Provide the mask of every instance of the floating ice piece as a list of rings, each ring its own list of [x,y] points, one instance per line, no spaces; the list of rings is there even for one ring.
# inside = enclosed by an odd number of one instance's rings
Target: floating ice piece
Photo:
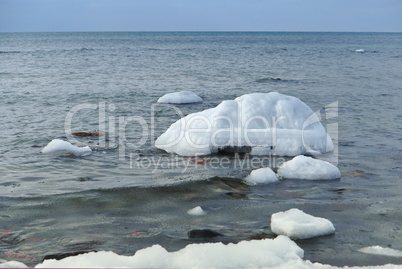
[[[254,147],[264,147],[271,150],[271,154],[293,156],[309,153],[317,154],[332,151],[334,147],[332,142],[318,118],[308,106],[297,98],[280,94],[276,92],[269,93],[256,93],[243,95],[233,100],[224,101],[216,107],[199,112],[190,114],[171,125],[155,142],[155,146],[170,153],[174,152],[180,155],[187,156],[205,155],[218,152],[221,148],[251,148],[252,153]]]
[[[199,216],[204,215],[207,213],[199,206],[196,207],[191,209],[186,212],[190,215]]]
[[[10,261],[2,262],[2,260],[0,260],[0,268],[25,268],[29,267],[24,264],[20,262],[16,261]]]
[[[364,53],[365,51],[365,49],[359,49],[355,50],[355,52]]]
[[[203,102],[203,99],[194,93],[190,91],[183,91],[179,92],[169,93],[161,97],[156,101],[159,103],[165,103],[180,104],[199,103]]]
[[[334,233],[335,229],[331,221],[323,218],[315,217],[311,215],[305,213],[298,209],[294,208],[283,212],[274,213],[271,217],[271,229],[273,233],[280,235],[285,235],[291,238],[296,239],[305,239]]]
[[[53,268],[60,267],[69,268],[74,267],[87,268],[104,267],[108,268],[117,267],[140,268],[269,268],[291,264],[294,265],[301,262],[304,254],[303,250],[287,237],[283,236],[279,236],[274,239],[269,239],[246,241],[242,241],[236,244],[230,243],[226,245],[222,243],[191,244],[176,252],[169,252],[159,245],[157,245],[137,251],[134,256],[128,257],[105,251],[93,252],[76,256],[69,257],[61,260],[46,260],[36,268],[52,267]]]
[[[390,248],[386,248],[379,246],[369,246],[371,247],[367,247],[359,249],[360,252],[368,254],[379,255],[394,257],[402,257],[402,252],[401,250],[397,250]]]
[[[324,161],[301,155],[295,157],[291,160],[284,163],[280,166],[277,172],[278,176],[289,179],[296,179],[319,180],[327,180],[336,179],[341,177],[341,173],[337,167],[325,161]]]
[[[268,167],[264,168],[260,168],[252,171],[245,179],[245,180],[248,184],[253,185],[260,184],[277,182],[279,180],[275,173]]]
[[[68,142],[59,139],[55,139],[48,143],[49,144],[43,148],[41,152],[44,154],[52,154],[56,155],[65,154],[73,154],[77,156],[85,156],[91,154],[92,150],[87,146],[83,147],[79,147],[75,146]]]

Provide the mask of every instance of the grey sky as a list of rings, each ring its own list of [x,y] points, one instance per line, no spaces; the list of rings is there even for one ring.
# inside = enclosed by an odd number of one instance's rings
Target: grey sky
[[[275,1],[265,0],[117,0],[0,0],[0,32],[29,31],[362,31],[385,32],[402,32],[402,0],[279,0]]]

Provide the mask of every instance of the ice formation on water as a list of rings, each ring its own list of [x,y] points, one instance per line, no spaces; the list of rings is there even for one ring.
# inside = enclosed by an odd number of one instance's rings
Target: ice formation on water
[[[325,180],[336,179],[341,177],[341,173],[337,167],[325,161],[324,161],[301,155],[295,157],[291,160],[284,163],[280,166],[277,172],[280,177],[291,179],[296,179],[319,180]]]
[[[207,155],[229,147],[246,148],[262,147],[270,150],[271,154],[294,156],[307,153],[317,154],[332,151],[334,147],[331,139],[327,134],[319,119],[307,105],[295,97],[285,95],[274,92],[269,93],[256,93],[243,95],[233,100],[224,101],[216,107],[188,115],[171,125],[155,142],[156,147],[171,153],[173,152],[185,156]]]
[[[274,239],[268,239],[248,241],[242,241],[236,244],[230,243],[226,245],[219,243],[191,244],[176,252],[169,252],[159,245],[157,245],[137,251],[134,256],[129,257],[125,256],[120,256],[112,252],[101,251],[96,253],[90,253],[72,257],[69,257],[59,261],[53,260],[47,260],[36,267],[79,267],[83,268],[106,267],[152,268],[259,268],[281,266],[290,263],[300,262],[304,254],[303,250],[287,237],[283,236],[279,236]]]
[[[275,173],[268,167],[264,168],[260,168],[252,171],[245,179],[245,180],[248,184],[253,185],[260,184],[277,182],[279,180]]]
[[[196,206],[198,207],[195,207],[187,211],[188,214],[191,215],[198,216],[205,215],[206,213],[200,206]]]
[[[92,252],[75,256],[68,257],[61,260],[46,260],[42,263],[37,265],[36,268],[116,268],[120,267],[133,268],[258,268],[262,269],[266,268],[285,269],[293,268],[304,269],[339,269],[339,267],[335,267],[318,263],[313,263],[307,260],[303,260],[304,251],[286,236],[279,236],[274,239],[267,239],[247,241],[242,241],[236,244],[230,243],[226,245],[219,243],[213,243],[191,244],[180,250],[175,252],[169,252],[158,244],[151,247],[139,250],[132,256],[122,256],[110,251],[106,251]],[[371,267],[352,267],[355,269],[361,268],[380,269],[393,269],[402,268],[402,265],[395,265],[387,264],[387,265]],[[11,267],[22,268],[27,267],[23,264],[18,262],[8,262],[0,263],[0,268],[5,267],[9,268]]]
[[[335,229],[332,223],[328,220],[323,218],[315,217],[311,215],[305,213],[298,209],[294,208],[287,211],[281,212],[276,213],[271,216],[271,229],[273,233],[280,235],[285,235],[295,239],[305,239],[334,233]]]
[[[365,49],[358,49],[354,51],[357,52],[364,53],[365,51]]]
[[[199,103],[203,102],[203,99],[194,93],[190,91],[183,91],[179,92],[169,93],[161,97],[156,101],[159,103],[165,103],[180,104]]]
[[[359,251],[363,253],[377,255],[381,255],[395,257],[402,257],[402,252],[401,250],[397,250],[390,248],[386,248],[379,246],[369,246],[371,247],[367,247],[359,249]]]
[[[75,146],[68,142],[60,139],[55,139],[50,142],[43,148],[41,152],[44,154],[52,154],[56,155],[65,154],[73,154],[77,156],[85,156],[91,154],[92,150],[87,146],[83,147],[79,147]]]

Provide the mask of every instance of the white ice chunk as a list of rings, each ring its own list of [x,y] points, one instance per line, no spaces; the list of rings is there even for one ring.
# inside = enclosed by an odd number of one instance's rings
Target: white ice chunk
[[[49,267],[58,268],[62,267],[67,268],[76,267],[85,268],[106,267],[110,268],[115,267],[142,268],[270,268],[274,267],[300,263],[304,254],[303,250],[287,237],[283,236],[279,236],[274,239],[269,239],[246,241],[242,241],[236,244],[230,243],[226,245],[222,243],[213,243],[191,244],[176,252],[169,252],[159,245],[157,245],[137,251],[133,257],[121,256],[112,252],[100,251],[70,257],[60,260],[46,260],[36,268],[40,268]]]
[[[268,167],[264,168],[260,168],[252,171],[245,179],[245,180],[248,184],[253,185],[260,184],[277,182],[279,180],[275,173]]]
[[[316,217],[305,213],[298,209],[294,208],[283,212],[274,213],[271,217],[271,229],[273,233],[280,235],[285,235],[291,238],[296,239],[305,239],[314,237],[319,236],[331,234],[335,232],[335,228],[331,221],[324,218]]]
[[[16,261],[8,261],[2,262],[0,259],[0,268],[25,268],[29,267],[24,264],[20,262]]]
[[[359,49],[355,50],[355,52],[364,53],[365,51],[365,49]]]
[[[180,92],[168,93],[161,97],[156,101],[159,103],[163,103],[182,104],[195,103],[199,103],[203,102],[203,99],[194,93],[190,91],[182,91]]]
[[[43,148],[41,152],[44,154],[52,154],[56,155],[65,154],[73,154],[77,156],[85,156],[91,154],[92,150],[87,146],[83,147],[79,147],[75,146],[68,142],[59,139],[55,139],[50,142]]]
[[[319,180],[327,180],[336,179],[341,177],[341,173],[337,167],[325,161],[311,158],[306,156],[301,155],[295,157],[291,160],[284,163],[280,166],[277,172],[278,176],[289,179],[296,179]]]
[[[200,206],[196,206],[198,207],[195,207],[187,211],[188,214],[191,215],[198,216],[205,215],[206,213]]]
[[[402,252],[401,250],[397,250],[390,248],[378,246],[369,246],[371,247],[367,247],[359,249],[360,252],[368,254],[379,255],[394,257],[402,257]]]
[[[276,92],[269,93],[256,93],[243,95],[233,100],[224,101],[216,107],[199,112],[190,114],[171,125],[155,142],[155,146],[168,152],[186,156],[207,155],[228,147],[260,147],[271,149],[270,153],[274,155],[293,156],[309,153],[317,154],[331,151],[335,148],[331,139],[327,139],[327,133],[314,112],[304,103],[295,97],[283,95]]]

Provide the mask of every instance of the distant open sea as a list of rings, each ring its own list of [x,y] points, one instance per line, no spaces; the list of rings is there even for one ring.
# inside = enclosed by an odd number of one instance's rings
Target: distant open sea
[[[275,238],[269,227],[271,214],[296,207],[310,214],[332,220],[336,229],[335,235],[295,241],[305,252],[305,259],[333,265],[372,265],[402,262],[401,258],[367,255],[357,251],[363,247],[377,245],[402,250],[402,135],[402,33],[214,32],[66,32],[62,33],[0,33],[0,260],[19,260],[30,266],[37,265],[47,254],[108,250],[131,256],[139,249],[158,243],[170,251],[205,240],[188,238],[187,232],[194,229],[210,229],[226,235],[210,241],[234,242],[256,238]],[[153,141],[181,116],[217,106],[220,102],[249,93],[274,91],[297,97],[319,113],[324,125],[337,126],[338,133],[333,138],[337,149],[331,156],[342,173],[342,179],[333,181],[313,181],[285,180],[275,184],[248,186],[241,181],[253,169],[232,156],[227,166],[219,168],[194,164],[191,159],[169,154],[154,147]],[[74,144],[91,146],[93,153],[85,157],[41,155],[41,149],[55,138],[72,139],[71,132],[105,132],[105,137],[75,137]],[[178,91],[192,91],[202,97],[204,102],[200,104],[173,106],[157,105],[156,100],[164,94]],[[204,216],[189,216],[186,211],[200,205],[208,214]],[[337,117],[328,119],[323,107],[337,106]],[[265,164],[275,170],[279,161],[278,156],[265,159]],[[152,160],[163,160],[159,164]]]

